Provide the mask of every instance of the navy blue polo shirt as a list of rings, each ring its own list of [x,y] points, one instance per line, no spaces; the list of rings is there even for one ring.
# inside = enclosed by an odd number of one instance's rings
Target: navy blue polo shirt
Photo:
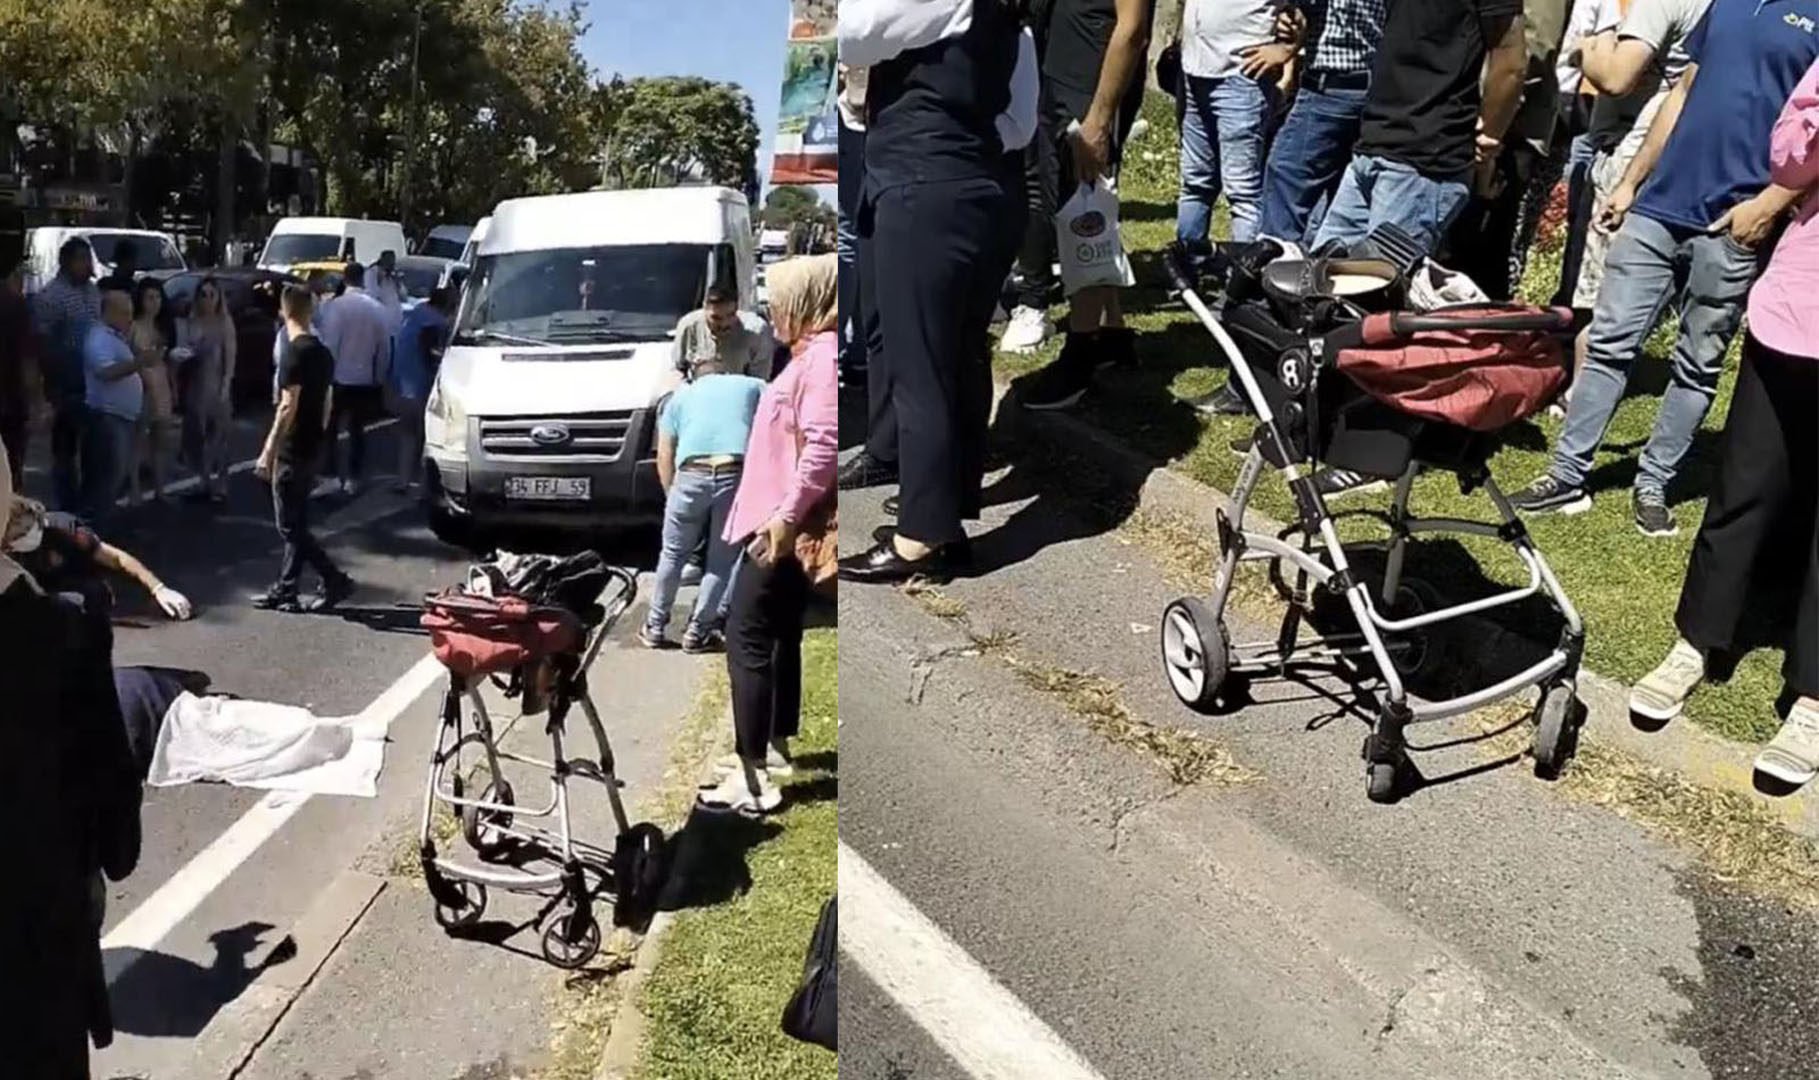
[[[1760,193],[1769,183],[1769,150],[1772,127],[1796,85],[1819,52],[1819,0],[1715,0],[1687,38],[1685,48],[1698,70],[1673,132],[1633,209],[1665,224],[1703,230],[1735,205]]]

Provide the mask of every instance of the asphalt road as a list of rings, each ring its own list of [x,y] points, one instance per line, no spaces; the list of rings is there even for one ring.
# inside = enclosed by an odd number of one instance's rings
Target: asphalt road
[[[96,1077],[188,1080],[237,1076],[290,1080],[350,1077],[422,1080],[508,1076],[540,1065],[549,1052],[550,1006],[561,977],[537,956],[536,902],[495,893],[479,940],[454,940],[437,927],[410,857],[443,682],[416,622],[419,598],[462,577],[468,557],[432,538],[414,501],[389,490],[394,450],[388,432],[377,431],[370,452],[380,482],[359,497],[318,499],[316,526],[329,551],[360,584],[358,595],[330,616],[258,612],[245,602],[275,575],[278,550],[268,492],[247,470],[235,476],[224,508],[176,502],[127,510],[106,537],[136,554],[197,606],[192,622],[169,623],[131,583],[121,582],[116,664],[148,663],[204,670],[220,692],[308,707],[321,716],[348,716],[375,709],[392,723],[378,799],[298,798],[213,784],[147,790],[143,813],[145,851],[136,874],[110,887],[104,939],[118,1038],[92,1061]],[[594,670],[596,693],[633,803],[661,777],[675,723],[689,710],[704,666],[720,660],[646,651],[629,640],[643,614],[642,602],[616,629]],[[575,794],[576,834],[610,845],[612,830],[603,792],[589,786]],[[640,533],[614,540],[608,555],[648,570],[655,537]],[[548,756],[541,717],[511,731],[515,747]],[[250,460],[263,432],[256,417],[242,421],[234,441],[237,459]],[[494,698],[501,721],[515,720],[517,707]],[[520,791],[540,792],[533,775],[519,780]],[[44,477],[34,473],[27,490],[42,490]]]
[[[1430,784],[1391,808],[1366,802],[1358,749],[1365,729],[1339,679],[1257,685],[1251,706],[1220,718],[1188,713],[1168,690],[1157,658],[1156,623],[1176,589],[1146,548],[1112,529],[1104,508],[1075,505],[1012,470],[974,541],[989,574],[944,586],[936,603],[891,588],[842,586],[842,748],[850,776],[842,800],[843,951],[854,990],[842,999],[847,1074],[871,1080],[1034,1077],[1531,1078],[1706,1077],[1819,1078],[1819,930],[1810,913],[1745,893],[1643,827],[1605,810],[1568,801],[1521,763],[1498,765],[1474,744],[1417,755]],[[1134,722],[1206,733],[1256,776],[1249,783],[1176,786],[1148,753],[1102,739],[1057,684],[1062,669],[1104,677]],[[883,520],[879,490],[843,494],[846,546],[856,549]],[[1031,1068],[1026,1047],[1060,1063]]]

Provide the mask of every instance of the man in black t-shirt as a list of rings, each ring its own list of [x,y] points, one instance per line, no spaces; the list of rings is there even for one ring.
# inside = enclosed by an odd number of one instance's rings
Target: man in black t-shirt
[[[1475,187],[1487,189],[1506,132],[1520,102],[1526,54],[1522,0],[1399,0],[1390,7],[1372,74],[1354,155],[1316,239],[1316,246],[1356,243],[1380,225],[1393,224],[1411,235],[1431,254]]]
[[[308,530],[309,502],[331,412],[334,357],[309,329],[315,300],[306,287],[293,285],[285,289],[280,303],[288,342],[278,375],[280,397],[276,415],[257,466],[258,475],[272,482],[277,526],[285,548],[278,582],[253,601],[260,608],[284,611],[326,611],[353,593],[353,580],[336,567]],[[319,592],[307,605],[300,601],[298,588],[304,563],[314,567],[321,579]]]

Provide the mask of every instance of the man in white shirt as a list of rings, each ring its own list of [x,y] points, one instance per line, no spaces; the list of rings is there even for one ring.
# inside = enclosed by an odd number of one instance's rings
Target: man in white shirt
[[[406,293],[401,276],[396,271],[396,253],[387,249],[381,253],[376,264],[369,273],[368,291],[385,309],[394,334],[402,324],[403,314],[403,303]]]
[[[366,270],[358,262],[350,262],[344,271],[345,292],[322,306],[320,336],[335,358],[332,416],[326,442],[324,472],[336,476],[343,494],[357,495],[364,475],[367,425],[377,419],[383,410],[382,387],[389,374],[392,337],[391,320],[383,304],[366,289]],[[348,430],[348,470],[343,472],[338,451],[339,432],[344,424]]]

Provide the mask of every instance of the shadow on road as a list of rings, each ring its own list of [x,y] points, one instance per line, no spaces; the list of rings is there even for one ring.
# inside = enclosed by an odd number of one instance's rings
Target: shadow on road
[[[297,947],[292,937],[284,936],[258,964],[247,964],[264,935],[276,928],[264,922],[249,922],[231,929],[218,931],[209,938],[216,951],[214,962],[209,968],[170,954],[131,948],[105,950],[104,959],[107,971],[120,973],[110,986],[115,1029],[120,1033],[150,1037],[193,1037],[205,1029],[218,1011],[236,998],[266,970],[295,958]]]

